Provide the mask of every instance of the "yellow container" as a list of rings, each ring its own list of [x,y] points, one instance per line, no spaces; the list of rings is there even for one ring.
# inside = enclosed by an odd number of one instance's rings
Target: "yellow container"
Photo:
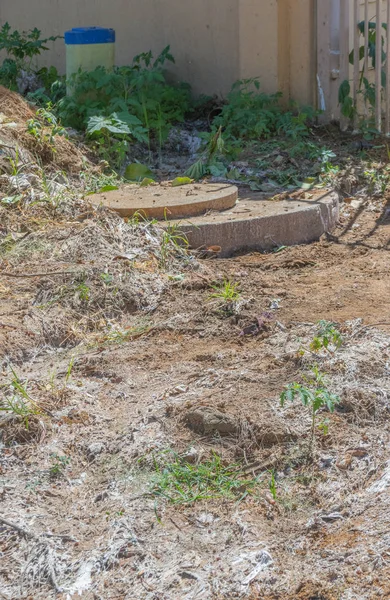
[[[80,69],[83,71],[91,71],[100,66],[110,69],[114,67],[115,63],[115,31],[112,29],[97,27],[89,27],[85,28],[75,28],[65,32],[66,56],[66,74],[67,80]]]

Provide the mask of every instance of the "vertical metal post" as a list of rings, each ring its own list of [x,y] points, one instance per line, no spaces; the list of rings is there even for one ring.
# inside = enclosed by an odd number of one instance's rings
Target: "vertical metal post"
[[[354,49],[354,65],[353,88],[353,99],[355,111],[354,120],[354,128],[357,129],[358,125],[358,118],[357,109],[358,97],[360,74],[360,68],[359,45],[359,39],[360,33],[358,28],[359,18],[359,0],[354,0],[353,23]]]
[[[340,83],[346,80],[350,81],[349,70],[349,38],[350,28],[349,7],[350,3],[349,0],[340,0]],[[348,128],[349,120],[341,115],[340,121],[341,127],[344,130]]]
[[[331,69],[330,60],[330,12],[331,7],[330,2],[325,2],[317,0],[317,10],[316,14],[317,22],[317,70],[316,74],[317,82],[317,107],[323,112],[318,121],[325,123],[330,120],[332,112],[330,85],[331,87],[330,73]]]
[[[386,131],[385,130],[386,135],[390,135],[390,0],[387,0],[387,20],[386,43],[386,121],[385,125]]]
[[[364,15],[364,73],[367,78],[368,72],[368,56],[369,34],[369,0],[365,0]]]
[[[363,70],[365,78],[368,78],[368,63],[369,55],[368,57],[369,39],[369,0],[365,0],[364,11],[364,65]],[[364,114],[366,119],[368,119],[369,113],[367,104],[367,100],[365,100],[364,105]]]
[[[382,0],[376,0],[376,47],[375,70],[375,114],[376,128],[380,133],[382,129],[382,108],[381,104],[382,94],[382,26]]]

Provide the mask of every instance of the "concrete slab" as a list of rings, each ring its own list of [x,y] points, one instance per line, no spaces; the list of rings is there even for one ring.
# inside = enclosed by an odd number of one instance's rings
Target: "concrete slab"
[[[221,246],[220,257],[227,257],[236,252],[250,250],[265,250],[284,245],[296,245],[318,240],[324,232],[330,232],[337,224],[339,213],[338,193],[334,191],[321,189],[302,193],[300,197],[285,198],[280,200],[265,199],[264,194],[248,193],[240,194],[239,200],[234,208],[220,213],[211,212],[206,215],[187,220],[176,220],[175,223],[180,223],[180,230],[186,234],[192,248],[215,246]]]
[[[188,218],[203,214],[210,210],[221,211],[232,208],[236,203],[238,195],[237,187],[227,184],[192,184],[174,187],[168,184],[164,185],[141,187],[135,184],[122,186],[120,189],[91,195],[87,198],[95,205],[104,205],[114,210],[124,217],[130,217],[139,212],[148,219],[159,219],[157,220]]]

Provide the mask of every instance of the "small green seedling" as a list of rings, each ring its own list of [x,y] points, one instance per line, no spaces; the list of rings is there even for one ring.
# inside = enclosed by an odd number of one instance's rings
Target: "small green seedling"
[[[65,384],[67,384],[71,376],[75,360],[75,356],[73,354],[69,362],[65,379]]]
[[[114,278],[112,274],[108,273],[101,273],[101,275],[100,276],[104,284],[108,286],[109,285],[112,283]]]
[[[333,346],[337,349],[340,348],[343,342],[343,339],[339,331],[334,323],[324,320],[318,321],[318,330],[317,334],[314,338],[310,345],[310,349],[315,352],[317,352],[322,349],[330,351],[328,347]]]
[[[222,301],[226,303],[230,303],[238,301],[240,297],[240,293],[238,290],[238,283],[235,283],[229,280],[225,279],[222,284],[216,284],[211,287],[215,291],[209,295],[209,300],[218,300]]]
[[[275,475],[274,471],[271,471],[271,478],[269,482],[269,489],[274,501],[276,502],[277,500],[277,491],[276,484]]]
[[[50,478],[55,479],[60,477],[64,475],[66,468],[70,462],[70,458],[66,456],[60,456],[56,453],[52,453],[51,458],[53,459],[53,463],[50,468],[49,471]]]
[[[66,131],[64,127],[62,127],[58,121],[56,116],[49,109],[53,107],[49,104],[48,109],[42,108],[37,110],[36,114],[40,119],[33,118],[27,121],[27,132],[35,138],[40,143],[47,143],[54,154],[56,152],[55,141],[55,136],[66,136]]]
[[[318,425],[318,429],[322,432],[324,436],[328,435],[329,429],[329,419],[325,419],[320,423]]]
[[[304,378],[306,386],[295,382],[286,386],[280,397],[281,406],[283,407],[287,401],[292,402],[297,398],[301,401],[303,405],[309,409],[311,420],[311,428],[309,452],[309,456],[312,457],[313,453],[315,435],[316,421],[317,415],[321,409],[326,408],[331,412],[334,412],[336,406],[340,401],[340,397],[334,394],[329,391],[326,384],[325,375],[319,371],[318,367],[314,366],[311,370],[313,376]]]
[[[90,298],[90,288],[84,283],[86,282],[81,282],[76,286],[76,290],[78,293],[80,300],[85,301],[83,302],[88,302]]]

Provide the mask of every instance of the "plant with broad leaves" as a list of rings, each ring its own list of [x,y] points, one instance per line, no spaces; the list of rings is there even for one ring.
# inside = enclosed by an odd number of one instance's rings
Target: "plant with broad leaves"
[[[337,328],[335,323],[324,320],[320,320],[318,323],[318,331],[316,335],[310,345],[310,349],[315,352],[317,352],[322,349],[330,351],[328,347],[332,346],[336,349],[340,348],[343,342],[342,336],[340,332]]]
[[[92,72],[76,72],[68,82],[72,89],[72,94],[60,100],[58,107],[60,116],[66,125],[78,129],[84,129],[90,117],[96,115],[108,116],[115,113],[129,124],[133,137],[135,137],[134,126],[122,113],[138,119],[142,124],[144,135],[142,141],[146,140],[149,146],[157,144],[160,149],[174,123],[183,121],[185,116],[191,109],[190,87],[186,84],[172,85],[166,79],[164,68],[165,62],[174,62],[168,45],[155,60],[151,52],[144,53],[135,57],[131,65],[108,70],[100,66]]]
[[[146,132],[138,118],[125,111],[119,114],[113,112],[110,116],[98,115],[92,116],[88,119],[87,130],[87,136],[91,139],[93,147],[101,157],[109,163],[119,168],[124,163],[129,145],[129,140],[132,138],[143,142],[147,141]]]
[[[317,415],[322,409],[326,409],[333,413],[340,401],[340,397],[330,392],[327,386],[326,378],[324,374],[320,372],[317,366],[313,366],[311,370],[312,374],[310,377],[304,377],[305,384],[294,382],[286,386],[280,397],[280,403],[282,407],[288,402],[293,402],[297,399],[301,401],[302,405],[309,409],[311,420],[311,428],[309,450],[309,456],[312,457],[314,444],[315,435],[316,419]]]
[[[47,42],[54,42],[62,36],[51,36],[47,38],[42,38],[40,30],[36,28],[22,32],[12,29],[7,21],[0,29],[0,51],[6,52],[6,57],[0,69],[0,83],[12,89],[17,90],[17,78],[21,70],[29,72],[35,72],[32,68],[32,60],[44,51],[48,50]]]
[[[55,136],[66,136],[66,131],[59,122],[57,118],[51,110],[53,108],[50,102],[46,108],[38,109],[36,113],[37,117],[27,121],[27,132],[31,135],[40,143],[46,143],[51,149],[54,154],[56,152],[55,141]]]

